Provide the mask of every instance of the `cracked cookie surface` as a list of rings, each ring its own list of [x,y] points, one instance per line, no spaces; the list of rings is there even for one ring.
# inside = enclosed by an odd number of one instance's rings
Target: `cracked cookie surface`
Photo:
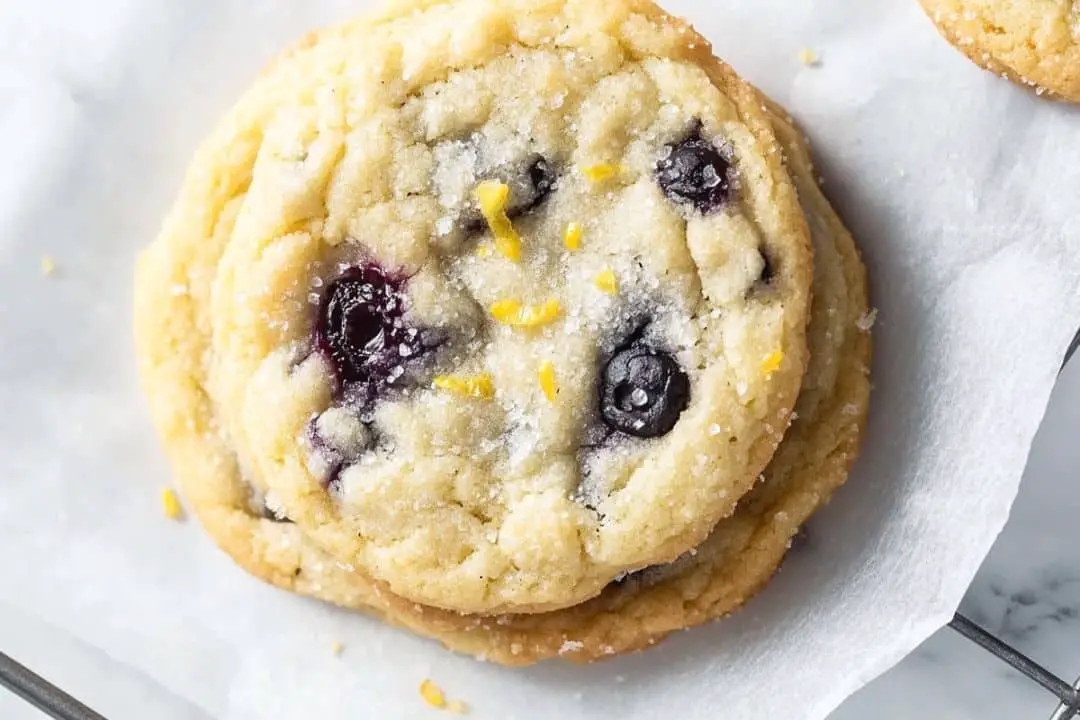
[[[754,91],[712,57],[707,42],[648,2],[457,1],[397,2],[384,13],[319,33],[269,69],[203,146],[161,237],[140,264],[138,333],[144,383],[167,444],[178,444],[177,414],[196,413],[202,443],[217,443],[216,458],[234,487],[223,507],[260,533],[302,535],[304,551],[322,548],[326,564],[370,579],[408,600],[467,613],[539,612],[580,603],[626,572],[673,560],[701,542],[751,488],[784,433],[802,380],[812,261],[805,222],[769,122]],[[160,289],[166,273],[195,293],[178,299]],[[291,523],[275,523],[240,495],[253,495]],[[181,476],[191,462],[169,448]]]
[[[1036,91],[1080,103],[1080,4],[1072,0],[921,0],[923,6],[946,38],[973,61],[991,71],[1003,75]]]
[[[439,640],[449,648],[505,664],[520,665],[555,657],[584,662],[647,647],[674,631],[719,618],[737,608],[765,584],[782,559],[799,527],[844,482],[857,451],[869,399],[868,369],[870,345],[865,275],[855,244],[818,189],[803,139],[775,108],[775,123],[812,229],[817,258],[809,339],[812,356],[797,406],[797,417],[761,481],[729,519],[721,521],[697,552],[668,565],[646,569],[612,584],[598,597],[576,607],[538,615],[513,615],[496,618],[472,617],[415,605],[329,557],[294,525],[270,519],[251,504],[250,492],[212,423],[212,406],[176,401],[198,397],[186,391],[206,375],[190,345],[186,353],[177,341],[206,334],[207,285],[190,280],[210,276],[223,232],[191,254],[191,244],[181,241],[157,245],[140,262],[140,296],[157,297],[172,319],[163,361],[154,365],[158,382],[150,396],[166,437],[181,485],[210,534],[245,568],[268,582],[366,613]],[[169,291],[179,283],[188,283],[189,294]]]

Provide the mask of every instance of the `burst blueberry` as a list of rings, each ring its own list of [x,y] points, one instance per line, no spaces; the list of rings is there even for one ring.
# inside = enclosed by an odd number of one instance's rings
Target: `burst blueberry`
[[[667,145],[663,156],[657,164],[655,174],[657,182],[668,198],[677,204],[689,206],[703,214],[713,213],[729,201],[732,193],[732,166],[713,143],[701,135],[701,127],[697,126],[689,136],[677,143]]]
[[[352,392],[365,395],[385,385],[393,385],[404,372],[403,366],[410,360],[418,357],[424,349],[420,331],[407,325],[404,316],[406,308],[405,280],[391,275],[373,263],[366,263],[349,269],[330,284],[320,306],[315,338],[317,347],[333,364],[337,377],[346,389],[359,385],[364,388],[351,388]]]

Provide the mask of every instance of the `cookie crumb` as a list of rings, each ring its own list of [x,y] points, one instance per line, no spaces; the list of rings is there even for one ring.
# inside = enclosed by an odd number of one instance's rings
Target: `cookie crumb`
[[[345,647],[343,643],[339,640],[334,640],[331,644],[331,651],[335,657],[339,657],[343,654]]]
[[[798,56],[799,61],[804,65],[808,67],[816,67],[820,65],[820,59],[818,54],[812,48],[804,47],[799,51]]]
[[[450,700],[447,704],[446,709],[449,713],[457,715],[467,715],[469,712],[469,708],[468,704],[460,700]]]
[[[40,266],[42,275],[47,276],[52,276],[56,270],[56,265],[54,259],[49,255],[44,255],[41,257]]]
[[[172,520],[181,520],[184,516],[184,512],[181,504],[175,492],[170,488],[162,488],[161,495],[162,510],[166,517]]]
[[[429,679],[424,679],[419,687],[419,693],[425,702],[432,707],[440,709],[447,709],[447,701],[444,692],[434,682]]]
[[[877,318],[878,310],[874,308],[865,313],[859,318],[856,321],[856,327],[863,332],[869,332],[875,324]]]

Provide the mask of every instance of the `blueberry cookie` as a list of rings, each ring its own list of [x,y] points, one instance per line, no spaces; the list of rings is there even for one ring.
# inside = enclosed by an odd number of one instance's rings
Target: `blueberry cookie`
[[[293,525],[268,513],[241,473],[214,420],[216,411],[205,395],[191,390],[205,385],[207,374],[203,352],[208,334],[208,286],[236,213],[229,210],[213,223],[217,230],[205,236],[198,220],[173,215],[167,225],[171,231],[141,259],[138,294],[150,312],[139,312],[137,328],[147,390],[188,501],[217,542],[250,572],[277,585],[368,613],[441,641],[449,648],[515,666],[554,656],[582,662],[650,646],[672,631],[716,619],[740,606],[764,584],[780,562],[799,526],[843,483],[857,450],[869,394],[867,375],[870,347],[864,271],[852,240],[817,188],[803,140],[778,111],[774,123],[812,229],[816,255],[813,311],[808,334],[812,355],[797,407],[797,416],[764,476],[731,517],[721,522],[696,552],[666,566],[649,568],[613,582],[601,595],[577,607],[539,615],[520,615],[497,618],[473,617],[414,605],[328,557]],[[215,192],[212,183],[192,191]],[[226,184],[238,176],[222,175]]]
[[[207,200],[182,201],[177,214],[209,215],[223,202],[238,205],[212,289],[207,384],[229,443],[274,507],[335,559],[415,602],[466,613],[541,612],[580,603],[625,573],[673,560],[701,542],[752,486],[785,432],[803,375],[812,260],[806,223],[757,93],[712,56],[705,40],[646,1],[460,0],[396,3],[385,14],[320,34],[269,73],[236,107],[220,132],[243,136],[209,150],[192,171],[197,179],[237,170],[245,181]]]
[[[1080,102],[1080,4],[1072,0],[921,0],[923,6],[946,38],[979,65],[1025,85],[1073,102]]]

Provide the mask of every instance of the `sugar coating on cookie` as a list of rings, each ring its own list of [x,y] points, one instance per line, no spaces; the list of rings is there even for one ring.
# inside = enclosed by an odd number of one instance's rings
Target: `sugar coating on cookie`
[[[1075,102],[1080,102],[1080,5],[1070,0],[921,0],[923,6],[945,36],[959,49],[981,66],[1031,88],[1041,95],[1045,93]]]
[[[465,612],[538,611],[570,605],[596,594],[619,574],[673,559],[700,542],[752,486],[785,431],[806,362],[805,330],[812,263],[803,217],[756,95],[710,55],[705,41],[646,2],[401,2],[383,15],[327,31],[273,67],[229,115],[218,132],[232,138],[193,169],[192,178],[238,169],[247,178],[225,200],[237,207],[211,293],[208,391],[222,415],[222,431],[270,505],[346,566],[368,573],[407,599]]]

